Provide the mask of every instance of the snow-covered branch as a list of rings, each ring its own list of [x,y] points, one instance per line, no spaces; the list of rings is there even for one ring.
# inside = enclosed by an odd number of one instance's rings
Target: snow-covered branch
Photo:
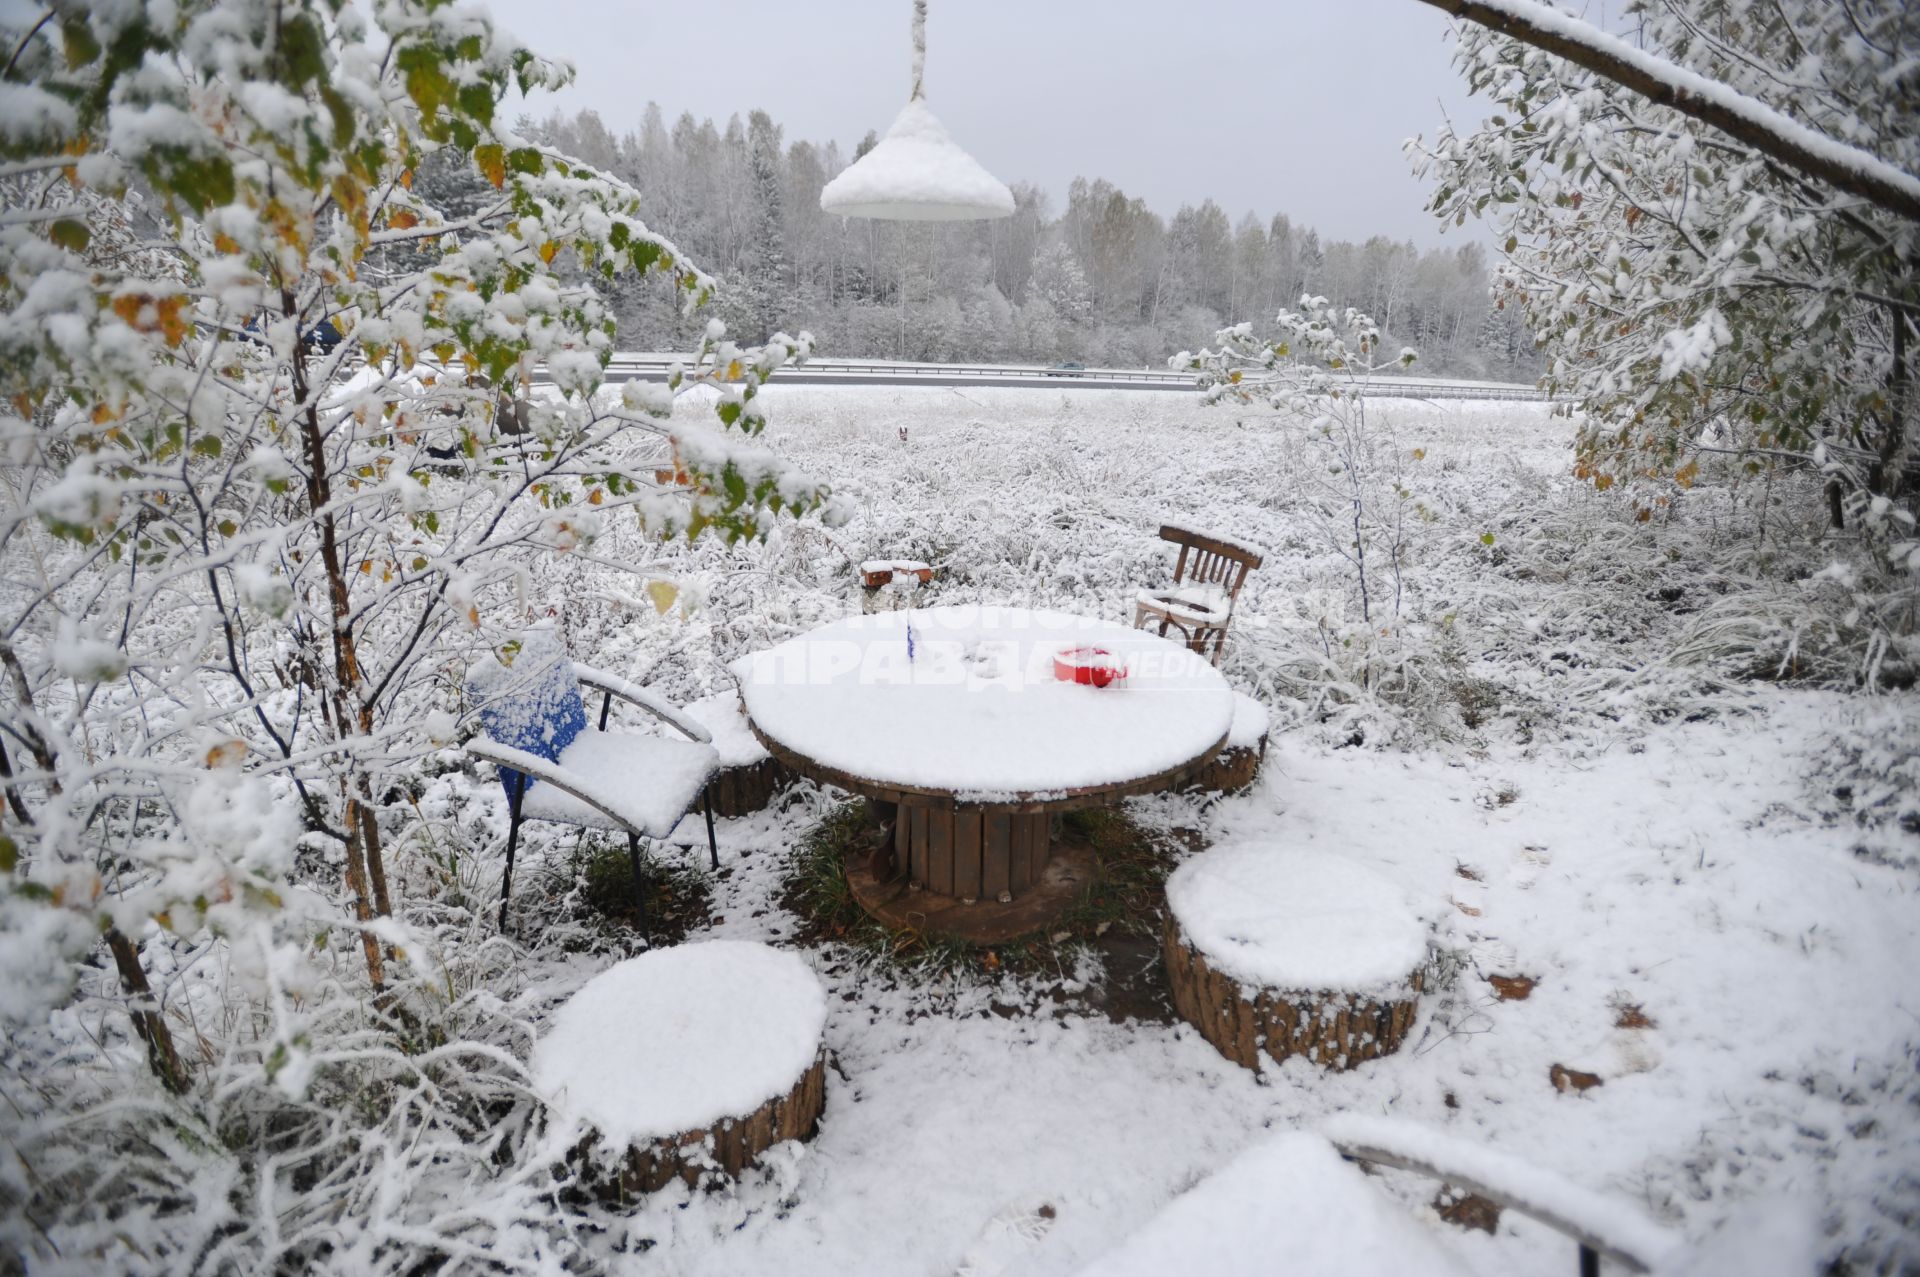
[[[1534,0],[1421,0],[1445,12],[1557,56],[1715,128],[1798,171],[1910,220],[1920,221],[1920,178],[1862,149],[1811,128],[1721,82],[1654,55],[1569,14]]]

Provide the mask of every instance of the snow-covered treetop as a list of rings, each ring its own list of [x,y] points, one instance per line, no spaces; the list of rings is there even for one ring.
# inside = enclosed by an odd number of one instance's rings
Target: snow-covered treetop
[[[777,514],[820,509],[827,493],[754,440],[766,422],[758,390],[779,367],[809,354],[807,333],[743,349],[711,322],[692,361],[664,386],[602,387],[615,326],[594,285],[638,272],[664,276],[690,311],[708,299],[714,282],[643,222],[633,188],[507,130],[497,113],[508,92],[558,86],[570,74],[500,31],[477,4],[382,0],[368,8],[287,0],[199,0],[181,4],[58,5],[37,27],[6,34],[13,55],[0,104],[0,555],[34,573],[0,605],[0,646],[15,693],[0,703],[0,734],[15,745],[18,839],[0,878],[0,910],[39,909],[19,969],[85,950],[106,927],[240,930],[301,900],[279,880],[290,861],[287,831],[257,815],[258,785],[289,799],[307,834],[346,845],[353,913],[309,899],[295,913],[357,928],[376,987],[384,961],[372,930],[390,910],[376,823],[365,815],[380,771],[430,748],[449,701],[443,667],[487,650],[524,619],[523,584],[543,555],[587,553],[610,518],[629,518],[658,535],[757,536]],[[417,171],[455,156],[481,194],[456,216],[413,189]],[[675,419],[675,398],[696,385],[709,389],[710,425]],[[167,811],[162,822],[101,815]]]

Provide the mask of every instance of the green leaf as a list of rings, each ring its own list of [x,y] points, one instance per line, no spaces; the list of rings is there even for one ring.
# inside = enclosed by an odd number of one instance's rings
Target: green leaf
[[[1496,539],[1494,533],[1490,532],[1483,533],[1480,539],[1481,543],[1486,546],[1491,546],[1495,544]]]
[[[49,230],[50,239],[57,245],[74,252],[83,252],[90,242],[91,234],[85,223],[74,219],[62,219],[53,223]]]
[[[197,455],[208,457],[219,457],[223,451],[223,443],[219,436],[213,435],[207,435],[196,440],[192,447],[192,452]]]

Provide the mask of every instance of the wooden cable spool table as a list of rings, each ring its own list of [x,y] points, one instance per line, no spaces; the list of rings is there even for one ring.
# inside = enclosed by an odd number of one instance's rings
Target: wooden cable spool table
[[[737,661],[733,667],[754,733],[786,768],[869,799],[888,840],[876,861],[849,867],[849,880],[863,906],[884,923],[978,943],[997,943],[1043,928],[1091,884],[1099,869],[1091,851],[1056,839],[1052,817],[1176,786],[1210,761],[1228,739],[1234,696],[1217,670],[1182,644],[1118,624],[1045,610],[972,606],[923,609],[846,618]],[[1062,681],[1054,673],[1058,653],[1096,647],[1127,670],[1124,680],[1103,688]]]

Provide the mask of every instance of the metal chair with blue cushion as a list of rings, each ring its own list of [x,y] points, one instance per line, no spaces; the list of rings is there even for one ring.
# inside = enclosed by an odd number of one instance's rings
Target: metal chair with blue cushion
[[[720,761],[707,730],[664,699],[612,675],[571,662],[551,631],[535,631],[523,642],[510,667],[491,660],[474,670],[468,690],[477,703],[485,734],[467,743],[470,755],[495,764],[508,798],[510,819],[499,924],[505,928],[515,851],[521,823],[529,819],[624,832],[628,838],[636,905],[643,930],[646,922],[639,853],[639,838],[667,839],[703,794]],[[616,698],[641,708],[687,739],[606,731],[610,710]],[[580,689],[583,684],[604,693],[596,728],[589,728]],[[704,808],[711,865],[719,868],[710,800]]]

